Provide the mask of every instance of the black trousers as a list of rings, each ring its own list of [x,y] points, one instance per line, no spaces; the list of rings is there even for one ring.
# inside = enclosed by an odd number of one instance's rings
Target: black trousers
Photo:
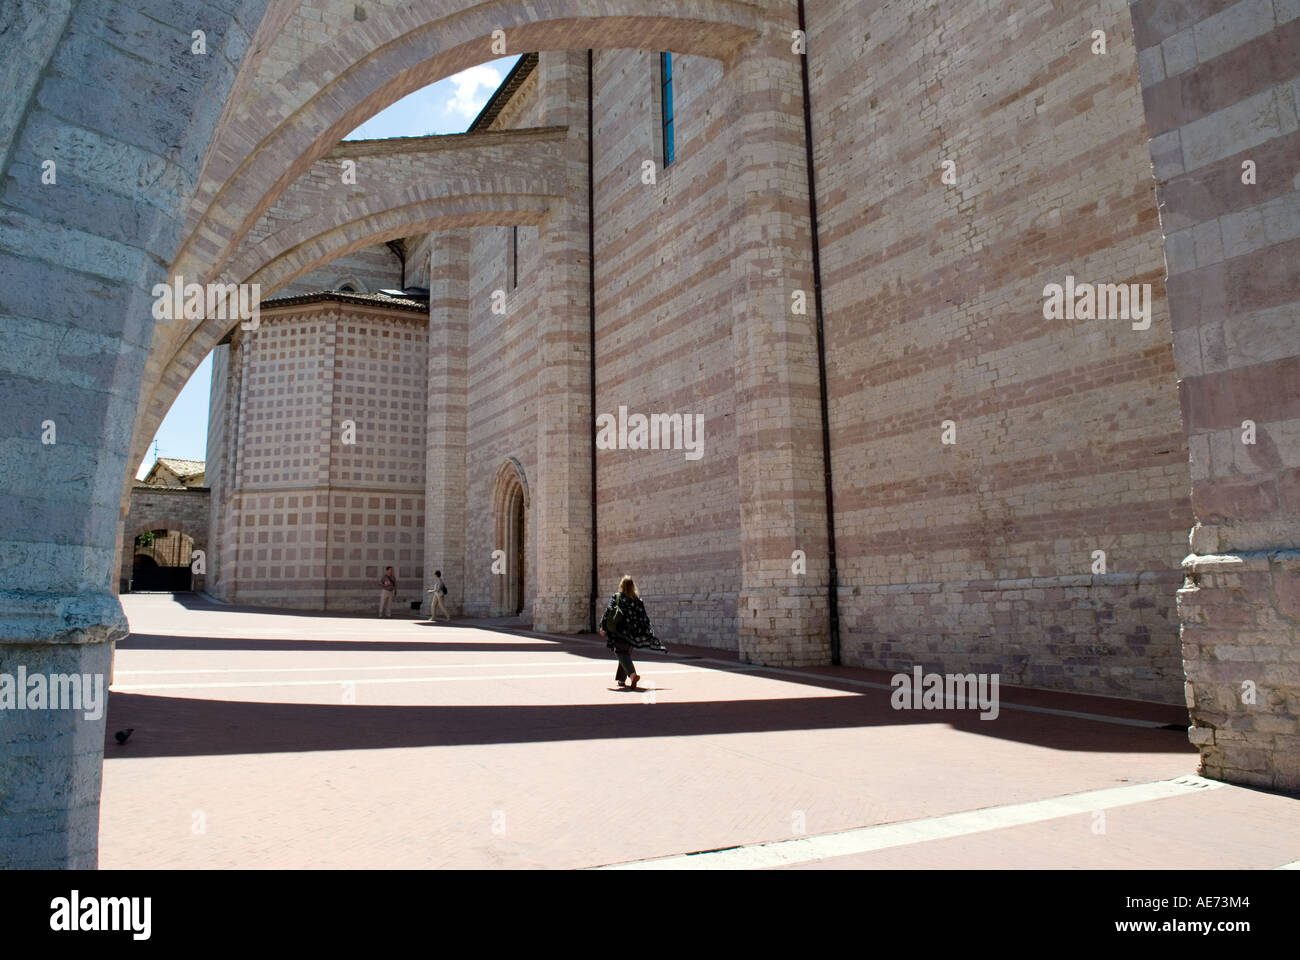
[[[615,676],[616,682],[620,682],[628,678],[636,672],[630,653],[631,647],[623,641],[615,639],[613,642],[619,665]]]

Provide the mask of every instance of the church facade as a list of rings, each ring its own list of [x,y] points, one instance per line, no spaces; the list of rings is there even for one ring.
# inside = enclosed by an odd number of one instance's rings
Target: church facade
[[[533,614],[540,570],[554,561],[574,570],[567,617],[540,627],[588,629],[591,553],[595,551],[597,604],[626,571],[634,574],[665,638],[736,650],[747,630],[760,639],[793,614],[816,619],[781,649],[744,651],[764,663],[828,662],[831,597],[817,409],[738,424],[738,399],[776,380],[816,375],[816,358],[782,345],[761,368],[738,363],[748,319],[735,309],[730,265],[745,237],[728,191],[728,144],[721,65],[711,59],[654,52],[595,52],[588,92],[585,53],[526,55],[467,135],[560,126],[591,132],[592,182],[575,181],[592,215],[593,275],[581,276],[594,308],[594,345],[595,406],[581,433],[556,440],[573,454],[553,460],[544,408],[546,316],[558,277],[572,266],[547,257],[545,224],[446,230],[404,238],[407,284],[431,289],[427,318],[404,314],[403,334],[357,325],[357,318],[273,305],[256,331],[237,333],[214,378],[213,433],[225,422],[224,457],[209,451],[209,472],[238,471],[214,512],[217,595],[250,603],[367,610],[384,565],[394,564],[400,585],[444,570],[453,609],[469,615]],[[844,133],[831,124],[815,171],[820,182],[830,488],[835,504],[838,658],[848,664],[1001,673],[1004,682],[1180,702],[1184,683],[1175,599],[1191,516],[1155,195],[1139,105],[1132,98],[1118,112],[1077,111],[1077,138],[1061,141],[1062,119],[1026,115],[1016,138],[977,142],[956,170],[888,166],[864,179],[883,131],[861,116]],[[1043,287],[1075,274],[1136,288],[1131,316],[1076,315],[1049,318]],[[589,497],[595,453],[595,518],[558,541],[539,539],[532,493],[545,469],[569,496]],[[752,504],[742,519],[742,457],[761,465],[775,455],[791,456],[788,495]],[[1041,201],[971,210],[976,232],[959,243],[949,229],[967,192],[986,179],[1004,193],[1028,190]],[[1071,81],[1084,91],[1131,75],[1136,62],[1117,56],[1082,64]],[[802,273],[772,292],[795,325],[814,313],[812,278]],[[399,422],[366,408],[360,396],[395,394],[417,385],[421,395]],[[741,569],[746,562],[771,573],[775,604],[745,603]],[[368,465],[331,493],[312,478],[337,475],[351,455]],[[1017,177],[1050,144],[1061,165]],[[372,357],[350,397],[352,354]],[[587,405],[586,384],[576,383],[565,402]],[[347,271],[324,266],[294,287]],[[908,209],[907,196],[924,193],[936,206]],[[1027,264],[1026,247],[1050,236],[1053,240]],[[865,282],[884,266],[894,283]],[[860,151],[853,168],[833,160]]]

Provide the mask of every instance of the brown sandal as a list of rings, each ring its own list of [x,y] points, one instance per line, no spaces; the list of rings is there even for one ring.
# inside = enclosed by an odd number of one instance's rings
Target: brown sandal
[[[636,690],[640,678],[639,674],[632,674],[629,678],[630,688]]]

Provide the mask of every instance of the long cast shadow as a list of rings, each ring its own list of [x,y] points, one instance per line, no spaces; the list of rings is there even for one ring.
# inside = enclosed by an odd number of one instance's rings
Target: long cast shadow
[[[1065,717],[1004,710],[997,720],[981,721],[975,711],[894,711],[887,690],[820,697],[731,701],[643,703],[628,697],[609,704],[412,706],[276,703],[161,697],[119,692],[109,695],[105,758],[184,756],[571,741],[645,737],[683,737],[725,734],[945,723],[959,730],[1060,750],[1129,753],[1197,753],[1183,732],[1124,726]],[[129,727],[135,732],[125,746],[115,743],[112,732]]]
[[[300,652],[309,651],[360,651],[365,652],[388,651],[466,651],[489,652],[554,651],[561,647],[569,648],[555,641],[539,640],[508,643],[421,640],[415,641],[306,640],[245,638],[180,637],[165,635],[133,634],[117,643],[118,650],[153,650],[284,651]]]
[[[643,704],[626,695],[609,704],[434,706],[274,703],[163,697],[115,691],[110,694],[105,757],[207,755],[605,739],[617,737],[678,736],[943,723],[967,732],[1070,751],[1197,753],[1183,732],[1112,724],[1077,718],[1008,709],[1014,703],[1186,724],[1184,708],[1128,701],[1121,709],[1090,696],[1005,687],[1002,696],[1004,710],[997,721],[980,721],[976,711],[894,711],[888,689],[863,689],[860,682],[886,683],[888,672],[856,668],[811,668],[778,672],[777,678],[834,691],[837,696]],[[491,639],[387,641],[185,637],[134,633],[118,645],[121,649],[370,652],[561,652],[613,666],[613,659],[597,636],[550,637],[529,632],[526,626],[469,620],[448,625],[485,632]],[[716,668],[766,672],[737,662],[736,653],[686,647],[665,656],[643,653],[636,658],[651,663],[708,657],[723,661]],[[136,729],[127,745],[116,744],[112,732],[128,727]],[[194,607],[226,610],[198,597]],[[495,639],[511,633],[518,641]]]
[[[192,592],[171,594],[173,601],[187,610],[291,617],[357,620],[378,620],[374,611],[378,603],[378,586],[375,590],[375,606],[357,610],[331,610],[249,606],[240,604],[217,603],[197,593]],[[403,601],[400,606],[395,602],[393,619],[411,622],[418,618],[416,611],[409,609]],[[416,599],[410,596],[408,600]]]

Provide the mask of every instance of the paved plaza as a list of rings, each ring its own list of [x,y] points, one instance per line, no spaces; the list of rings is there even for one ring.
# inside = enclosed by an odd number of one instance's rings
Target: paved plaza
[[[1197,752],[1186,740],[1186,711],[1157,704],[1003,688],[998,719],[980,720],[977,711],[895,711],[890,705],[889,673],[849,668],[763,669],[717,651],[680,647],[638,660],[644,692],[620,691],[613,682],[615,662],[597,636],[545,637],[508,622],[379,620],[228,608],[193,595],[123,595],[133,634],[117,647],[105,749],[99,857],[102,868],[579,868],[605,866],[836,868],[1276,868],[1300,862],[1300,799],[1197,778]],[[134,731],[123,745],[113,735],[126,727]]]

